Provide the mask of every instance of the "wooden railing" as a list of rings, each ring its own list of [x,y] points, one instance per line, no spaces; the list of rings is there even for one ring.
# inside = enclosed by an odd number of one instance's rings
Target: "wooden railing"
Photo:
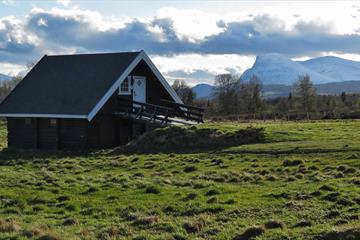
[[[197,107],[178,103],[166,100],[160,100],[165,104],[163,105],[169,106],[175,109],[175,111],[179,111],[178,112],[179,117],[180,115],[184,118],[188,120],[193,121],[200,123],[204,122],[203,121],[203,117],[204,109],[202,108]]]
[[[169,123],[174,122],[185,123],[191,121],[191,122],[202,123],[203,121],[203,109],[195,107],[164,100],[164,105],[157,105],[148,103],[144,103],[131,100],[119,97],[117,103],[117,114],[125,115],[134,119],[139,119],[148,121],[152,121],[167,125]]]

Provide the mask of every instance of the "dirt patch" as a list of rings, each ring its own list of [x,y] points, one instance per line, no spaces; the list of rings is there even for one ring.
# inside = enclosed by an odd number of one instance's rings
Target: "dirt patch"
[[[143,135],[137,139],[129,143],[124,149],[128,151],[151,152],[155,152],[172,151],[179,152],[200,150],[209,149],[215,149],[246,144],[257,143],[264,142],[265,137],[263,128],[255,128],[251,127],[233,132],[224,132],[217,129],[207,128],[199,129],[195,127],[186,127],[173,126],[165,128],[156,129]]]

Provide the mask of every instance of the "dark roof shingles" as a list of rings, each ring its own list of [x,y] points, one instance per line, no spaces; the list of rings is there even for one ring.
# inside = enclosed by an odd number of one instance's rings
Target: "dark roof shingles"
[[[76,55],[44,56],[39,62],[27,75],[24,79],[4,101],[0,106],[0,113],[25,114],[45,114],[78,115],[88,115],[95,106],[115,82],[137,56],[140,52],[129,52],[125,53],[88,54]]]

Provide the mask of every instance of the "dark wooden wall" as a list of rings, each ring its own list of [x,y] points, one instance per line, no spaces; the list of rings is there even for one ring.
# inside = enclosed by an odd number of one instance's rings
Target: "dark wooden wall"
[[[38,120],[37,118],[38,124],[37,132],[38,136],[37,138],[38,140],[38,148],[41,149],[57,149],[61,146],[59,145],[58,126],[58,122],[56,119],[40,118]],[[55,122],[55,124],[51,124],[51,120]]]
[[[85,148],[86,144],[88,124],[87,120],[73,119],[61,119],[39,118],[7,118],[8,134],[8,146],[12,148],[33,149],[37,148],[42,149],[48,149],[52,150],[57,149],[78,149]]]
[[[26,119],[22,118],[7,118],[8,138],[8,146],[11,147],[17,148],[30,149],[37,148],[37,119],[33,118]]]
[[[82,149],[87,147],[87,135],[88,127],[89,125],[87,120],[79,119],[60,119],[59,122],[59,136],[60,148],[63,149]]]

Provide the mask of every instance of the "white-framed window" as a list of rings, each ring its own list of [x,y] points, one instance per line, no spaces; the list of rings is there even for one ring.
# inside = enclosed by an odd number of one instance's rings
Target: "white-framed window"
[[[57,119],[50,119],[50,125],[52,126],[56,126],[57,124]]]
[[[129,76],[125,79],[124,79],[119,88],[119,94],[122,95],[127,95],[131,94],[131,87],[130,89],[131,77]]]

